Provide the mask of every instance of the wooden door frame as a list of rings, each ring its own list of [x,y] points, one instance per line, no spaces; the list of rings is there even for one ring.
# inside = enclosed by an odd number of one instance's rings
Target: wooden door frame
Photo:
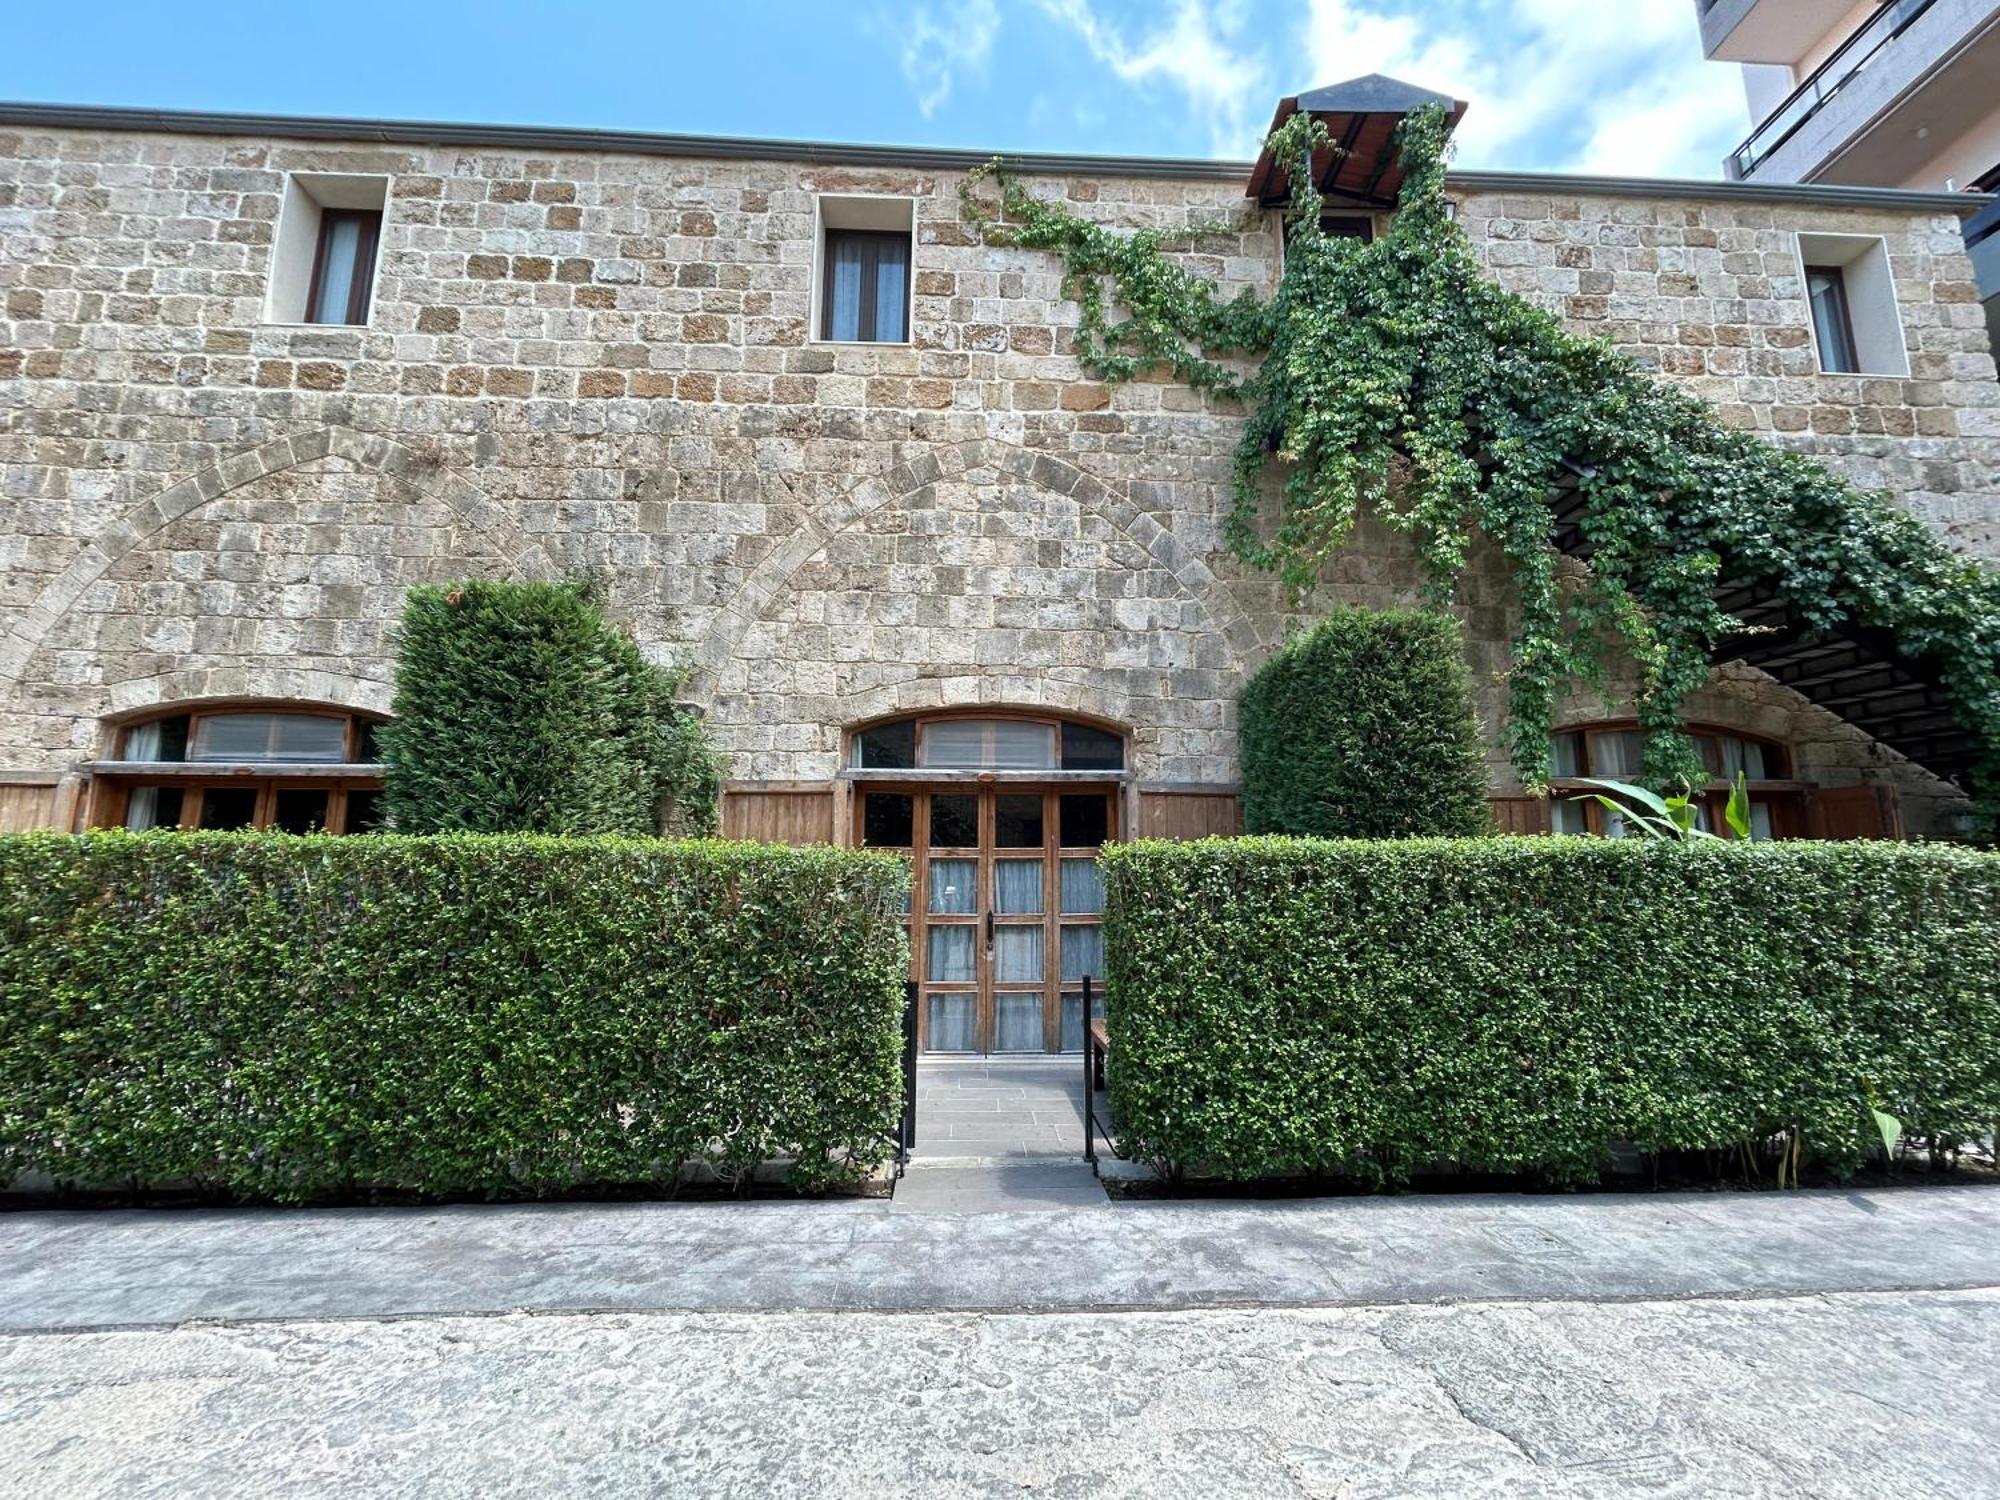
[[[858,794],[908,795],[912,797],[910,940],[910,979],[918,985],[918,1043],[920,1051],[930,1052],[929,995],[933,992],[974,994],[974,1051],[952,1056],[1055,1055],[1060,1052],[1063,996],[1061,871],[1064,859],[1095,858],[1102,846],[1066,846],[1061,843],[1061,796],[1086,794],[1100,796],[1106,804],[1106,844],[1118,839],[1126,823],[1127,783],[1115,774],[1091,780],[1067,777],[1032,780],[1003,779],[986,772],[970,772],[960,777],[915,779],[871,778],[853,789]],[[1030,921],[1009,921],[996,911],[996,861],[1006,858],[1030,859],[1030,846],[1006,850],[997,845],[998,799],[1012,795],[1036,795],[1042,799],[1043,836],[1038,850],[1042,865],[1043,977],[1038,987],[1043,1001],[1043,1045],[1040,1053],[994,1053],[998,994],[1026,992],[1027,984],[999,982],[996,975],[997,945],[984,937],[989,915],[994,926],[1030,926]],[[973,913],[946,915],[945,925],[974,927],[975,978],[971,985],[931,983],[926,977],[929,926],[930,811],[936,796],[970,796],[976,799],[978,846],[943,846],[946,858],[974,858],[976,865]],[[851,819],[849,843],[860,844],[862,819]]]

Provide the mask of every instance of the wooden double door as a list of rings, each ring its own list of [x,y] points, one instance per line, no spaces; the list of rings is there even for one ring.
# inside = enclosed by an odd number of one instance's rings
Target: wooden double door
[[[861,792],[860,829],[867,846],[908,849],[913,863],[911,942],[913,977],[919,986],[919,1038],[927,1053],[1075,1053],[1082,1048],[1082,978],[1102,983],[1104,890],[1096,854],[1116,833],[1118,802],[1115,786],[942,783],[910,788],[870,787]]]

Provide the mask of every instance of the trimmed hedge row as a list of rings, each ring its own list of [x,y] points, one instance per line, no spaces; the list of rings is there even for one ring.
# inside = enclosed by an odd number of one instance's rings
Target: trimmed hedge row
[[[194,1186],[290,1202],[377,1192],[539,1194],[586,1184],[672,1184],[694,1159],[732,1180],[765,1160],[796,1156],[796,1183],[827,1186],[885,1160],[900,1101],[904,865],[890,856],[737,844],[502,836],[296,838],[277,835],[107,833],[0,837],[0,1186],[24,1169],[82,1187]]]
[[[1652,1152],[1736,1148],[1798,1126],[1808,1159],[1842,1174],[1881,1148],[1868,1101],[1899,1117],[1910,1134],[1953,1140],[1985,1133],[2000,1119],[2000,856],[1940,846],[1883,844],[1679,845],[1561,838],[1340,842],[1255,838],[1182,844],[1147,842],[1107,849],[1107,1016],[1114,1038],[1112,1100],[1127,1152],[1170,1167],[1245,1179],[1305,1170],[1394,1183],[1432,1165],[1588,1182],[1603,1170],[1615,1140]]]

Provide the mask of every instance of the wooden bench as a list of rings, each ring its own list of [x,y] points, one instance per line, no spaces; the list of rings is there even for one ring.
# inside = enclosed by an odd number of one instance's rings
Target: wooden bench
[[[1092,1060],[1092,1078],[1095,1089],[1101,1090],[1105,1087],[1104,1064],[1112,1049],[1106,1023],[1102,1017],[1093,1017],[1090,1027],[1090,1045]]]

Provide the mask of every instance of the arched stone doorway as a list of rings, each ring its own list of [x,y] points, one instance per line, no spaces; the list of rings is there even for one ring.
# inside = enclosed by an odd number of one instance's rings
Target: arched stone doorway
[[[896,717],[847,731],[843,775],[851,801],[846,822],[852,844],[904,854],[912,863],[911,978],[919,986],[919,1044],[934,1054],[1045,1054],[1082,1051],[1082,978],[1102,980],[1104,887],[1096,865],[1100,847],[1121,835],[1127,797],[1127,738],[1117,727],[1078,718],[1028,710],[973,708]]]

